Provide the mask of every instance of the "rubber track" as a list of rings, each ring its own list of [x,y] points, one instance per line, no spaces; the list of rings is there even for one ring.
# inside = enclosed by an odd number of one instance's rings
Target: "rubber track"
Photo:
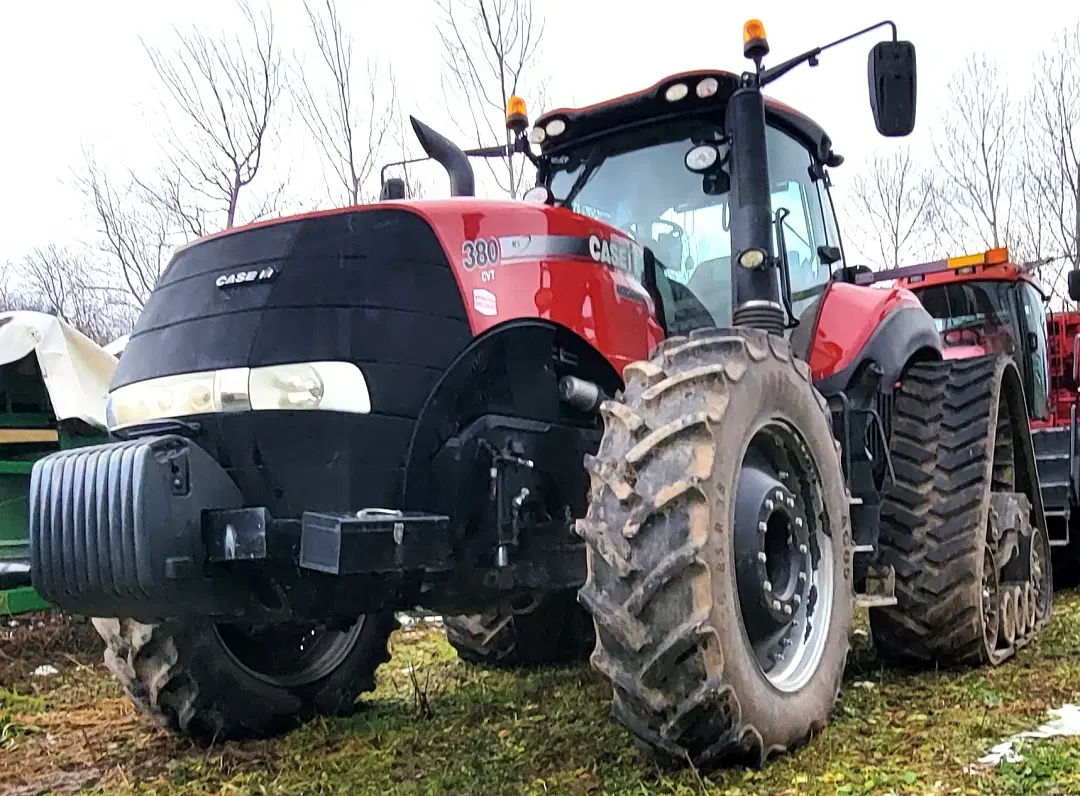
[[[729,385],[736,383],[753,363],[768,357],[783,361],[809,383],[810,369],[767,335],[738,336],[731,330],[706,329],[664,341],[649,361],[632,363],[624,371],[626,388],[621,400],[604,402],[605,433],[596,457],[585,457],[591,480],[589,511],[576,527],[587,543],[588,575],[578,599],[590,609],[599,632],[591,664],[614,685],[613,716],[632,733],[642,753],[665,765],[692,765],[704,770],[731,758],[745,759],[756,766],[784,748],[763,748],[762,733],[742,719],[739,698],[723,678],[723,654],[706,606],[713,604],[710,570],[701,552],[709,533],[701,483],[710,476],[716,452],[707,425],[723,422]],[[691,529],[684,537],[662,529],[667,515],[688,512]],[[800,746],[823,728],[823,722],[807,720],[804,737],[791,746]],[[814,391],[823,413],[828,413],[825,401]],[[714,665],[706,669],[703,657],[710,655]],[[838,695],[841,678],[837,677],[832,696]]]
[[[886,490],[882,509],[879,544],[882,562],[895,568],[897,606],[870,609],[871,628],[878,651],[892,662],[919,667],[943,667],[966,664],[998,663],[1010,657],[1034,635],[1045,619],[1006,649],[996,651],[986,645],[981,599],[983,584],[978,578],[991,518],[991,490],[994,474],[994,449],[1002,385],[1002,367],[996,355],[913,365],[904,377],[895,402],[890,449],[897,481]]]
[[[136,707],[165,729],[201,742],[264,737],[278,734],[320,714],[334,714],[342,711],[341,694],[314,694],[305,699],[284,692],[278,701],[256,700],[234,688],[224,687],[215,677],[207,676],[187,665],[186,655],[205,646],[210,625],[189,625],[147,624],[128,619],[94,619],[94,626],[106,644],[104,662]],[[349,686],[349,691],[357,694],[374,690],[376,668],[391,659],[386,639],[398,625],[392,614],[372,615],[370,622],[382,616],[382,626],[376,629],[381,643],[374,645],[364,667]]]

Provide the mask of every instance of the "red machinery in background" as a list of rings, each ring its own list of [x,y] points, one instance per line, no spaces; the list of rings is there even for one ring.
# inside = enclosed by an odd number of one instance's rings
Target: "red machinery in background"
[[[877,272],[864,271],[855,277],[860,284],[892,281],[913,291],[934,318],[942,337],[944,357],[956,359],[1000,351],[1014,357],[1022,373],[1044,505],[1054,548],[1070,545],[1074,509],[1080,502],[1080,450],[1076,443],[1077,398],[1080,387],[1076,365],[1080,359],[1080,311],[1050,312],[1047,307],[1050,296],[1033,274],[1036,266],[1012,262],[1006,247],[978,253]]]

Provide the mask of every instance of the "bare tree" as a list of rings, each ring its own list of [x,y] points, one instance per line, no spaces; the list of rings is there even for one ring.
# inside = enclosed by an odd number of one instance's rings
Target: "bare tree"
[[[953,245],[963,250],[977,244],[989,249],[1010,243],[1010,201],[1016,185],[1018,135],[1021,127],[1019,112],[994,61],[985,55],[976,55],[968,58],[963,68],[955,73],[948,84],[948,104],[933,144],[935,155],[942,173],[938,187],[941,196],[939,233],[951,238]]]
[[[1045,220],[1046,244],[1044,254],[1071,262],[1074,268],[1080,268],[1080,22],[1075,27],[1062,31],[1038,59],[1034,84],[1028,99],[1026,119],[1026,174],[1028,191],[1036,195],[1031,200]]]
[[[393,121],[396,97],[396,84],[392,70],[387,68],[383,80],[378,62],[368,58],[363,73],[358,74],[353,61],[353,38],[342,26],[335,0],[323,0],[322,9],[316,9],[306,0],[305,7],[322,66],[318,71],[299,65],[296,70],[294,94],[301,117],[344,190],[345,199],[352,205],[374,197],[364,190],[375,170],[384,141]]]
[[[862,239],[862,250],[869,256],[880,255],[876,264],[883,268],[896,268],[910,258],[922,256],[934,248],[933,227],[936,194],[931,172],[922,169],[914,161],[909,149],[905,148],[888,155],[877,153],[853,181],[852,195],[855,205],[856,231]]]
[[[524,73],[528,72],[529,91],[524,95],[529,107],[540,108],[544,98],[547,82],[534,71],[545,24],[534,16],[532,0],[437,0],[443,18],[440,27],[445,67],[444,91],[467,107],[472,128],[479,146],[490,146],[495,141],[504,140],[508,146],[512,143],[512,135],[505,127],[505,110],[510,97],[519,94]],[[506,157],[501,159],[486,159],[496,183],[512,198],[518,198],[523,182],[527,159]]]
[[[23,287],[14,303],[21,309],[31,309],[59,317],[102,345],[129,331],[135,319],[135,308],[125,299],[123,291],[108,283],[107,274],[86,256],[51,244],[36,248],[28,254],[15,266]]]
[[[97,225],[101,250],[115,266],[126,288],[138,306],[143,305],[167,266],[172,250],[181,243],[208,232],[204,214],[195,206],[184,203],[182,180],[165,178],[157,187],[141,181],[133,174],[117,185],[91,153],[87,152],[84,170],[76,176],[76,183],[86,198]]]
[[[228,229],[236,223],[243,191],[249,187],[263,167],[274,114],[281,92],[281,56],[276,42],[273,18],[269,9],[256,16],[246,0],[236,0],[246,22],[248,41],[239,36],[215,40],[196,29],[185,35],[176,30],[180,44],[170,56],[143,44],[168,98],[172,100],[174,123],[169,126],[166,149],[170,173],[176,175],[179,186],[186,190],[198,206],[223,213],[223,226]]]

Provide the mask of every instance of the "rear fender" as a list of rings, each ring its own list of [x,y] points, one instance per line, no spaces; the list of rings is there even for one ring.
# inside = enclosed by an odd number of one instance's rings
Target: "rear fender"
[[[879,289],[840,283],[831,283],[822,298],[813,333],[808,359],[816,386],[826,395],[845,391],[865,365],[872,362],[882,371],[882,384],[894,385],[911,361],[942,359],[942,344],[934,320],[911,291],[903,288]]]

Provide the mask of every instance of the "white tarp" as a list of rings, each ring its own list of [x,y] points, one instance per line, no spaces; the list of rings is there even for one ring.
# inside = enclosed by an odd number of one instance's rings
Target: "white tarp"
[[[118,359],[60,318],[37,312],[0,312],[0,365],[14,362],[34,352],[44,377],[46,388],[58,420],[77,418],[103,429],[106,425],[105,411],[108,390]]]
[[[104,350],[116,357],[119,358],[126,347],[129,339],[129,335],[123,335],[104,346]]]

